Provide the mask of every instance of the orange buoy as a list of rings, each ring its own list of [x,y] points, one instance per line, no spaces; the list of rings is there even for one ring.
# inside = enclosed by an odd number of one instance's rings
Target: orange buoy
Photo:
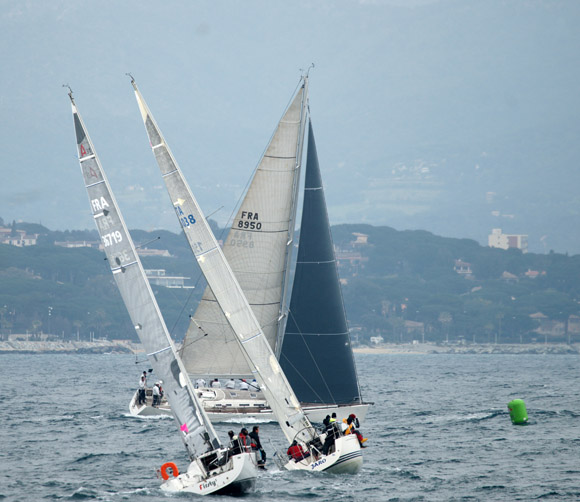
[[[177,467],[175,463],[171,462],[166,462],[161,468],[161,475],[163,479],[163,480],[167,481],[169,478],[169,474],[167,473],[167,469],[172,469],[173,476],[176,477],[180,474]]]

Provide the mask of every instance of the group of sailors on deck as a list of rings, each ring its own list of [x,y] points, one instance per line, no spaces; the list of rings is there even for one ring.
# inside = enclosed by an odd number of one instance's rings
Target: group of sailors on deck
[[[245,427],[241,429],[237,437],[232,430],[228,431],[228,435],[230,439],[230,452],[232,456],[247,451],[255,451],[259,453],[258,465],[264,465],[266,462],[266,453],[261,444],[259,433],[259,426],[256,425],[252,428],[252,432],[248,433],[248,431]]]
[[[138,393],[138,405],[147,405],[147,372],[144,370],[142,376],[140,377]],[[162,381],[156,381],[152,388],[152,407],[158,407],[161,403],[162,398],[164,394],[162,386]]]
[[[243,391],[244,390],[260,391],[260,387],[255,379],[249,382],[245,379],[240,379],[239,387],[237,384],[235,379],[231,378],[227,380],[223,386],[225,389],[232,390],[238,389]],[[203,388],[207,388],[207,384],[206,380],[200,377],[195,382],[195,388],[199,389]],[[222,384],[218,378],[214,378],[210,383],[209,388],[220,389],[222,388]]]
[[[322,454],[325,455],[329,454],[337,438],[344,435],[353,434],[357,436],[361,448],[365,448],[363,443],[367,441],[359,431],[360,424],[358,419],[354,413],[351,414],[341,422],[338,422],[336,412],[331,415],[327,415],[323,422],[323,427],[322,431],[326,434],[324,443],[322,446]],[[307,458],[312,454],[305,450],[295,439],[290,446],[287,451],[288,458],[298,462]],[[315,459],[319,453],[314,450]]]

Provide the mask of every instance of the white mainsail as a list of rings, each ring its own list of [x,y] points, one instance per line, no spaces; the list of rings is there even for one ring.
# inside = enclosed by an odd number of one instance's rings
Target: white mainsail
[[[289,268],[288,264],[293,238],[304,134],[307,112],[307,79],[305,78],[282,117],[255,172],[250,186],[239,208],[224,246],[223,252],[243,291],[272,349],[276,348],[284,286]],[[207,286],[196,311],[180,352],[189,374],[216,376],[247,377],[251,372],[236,342],[236,337],[216,300],[211,288]],[[211,336],[203,337],[206,332]]]
[[[133,79],[132,80],[137,99],[154,154],[164,179],[169,194],[186,237],[202,271],[219,305],[235,334],[243,353],[286,437],[290,442],[296,438],[306,441],[314,439],[316,434],[311,424],[304,414],[297,399],[284,374],[245,296],[186,181]]]
[[[89,197],[91,208],[111,270],[140,340],[144,347],[157,376],[162,379],[165,392],[182,437],[191,459],[220,447],[220,442],[199,401],[183,364],[178,356],[128,231],[86,129],[70,93],[81,170]]]

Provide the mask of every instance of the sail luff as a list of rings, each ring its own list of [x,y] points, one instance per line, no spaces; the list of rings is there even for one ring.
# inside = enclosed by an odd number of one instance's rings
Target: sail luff
[[[286,247],[284,278],[282,284],[282,292],[277,328],[275,351],[278,360],[282,349],[288,310],[290,306],[287,304],[290,287],[290,276],[294,245],[294,237],[297,211],[299,200],[301,173],[305,130],[307,126],[308,98],[308,74],[303,79],[303,88],[300,123],[300,130],[298,135],[295,173],[293,183],[293,192],[288,231],[288,239]]]
[[[80,166],[90,202],[91,209],[98,229],[111,270],[135,328],[158,378],[162,379],[166,396],[169,402],[182,439],[191,458],[219,447],[220,443],[195,394],[193,387],[179,358],[160,311],[131,238],[94,147],[71,94],[70,94]]]
[[[296,436],[309,442],[315,435],[314,429],[306,417],[275,356],[243,292],[184,177],[134,81],[133,82],[137,99],[156,159],[178,218],[192,250],[205,277],[236,336],[239,345],[287,439],[291,442]]]

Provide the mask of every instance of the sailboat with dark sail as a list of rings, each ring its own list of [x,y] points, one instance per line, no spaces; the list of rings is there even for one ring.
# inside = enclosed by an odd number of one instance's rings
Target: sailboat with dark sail
[[[91,209],[112,273],[139,338],[158,377],[162,379],[168,401],[181,438],[189,455],[190,463],[185,473],[179,474],[177,467],[172,461],[161,466],[161,474],[164,480],[161,489],[170,492],[189,492],[202,495],[218,493],[239,494],[253,490],[256,477],[255,455],[248,451],[233,456],[230,449],[222,445],[198,398],[168,331],[133,243],[99,160],[70,91],[69,96],[71,101],[80,165],[90,202]]]
[[[132,79],[138,103],[152,149],[183,232],[218,305],[235,336],[235,341],[251,372],[262,390],[273,413],[289,443],[298,443],[308,455],[299,460],[286,458],[282,467],[291,470],[325,471],[337,473],[354,473],[359,471],[362,465],[362,451],[356,435],[332,434],[332,447],[327,440],[328,434],[319,434],[306,416],[273,351],[239,283],[169,148],[152,114]]]
[[[361,421],[366,415],[368,404],[362,402],[342,297],[308,107],[308,77],[305,75],[278,124],[237,212],[224,245],[223,251],[258,320],[271,347],[275,352],[308,417],[315,422],[321,422],[328,413],[336,412],[340,417],[355,413]],[[235,342],[235,336],[214,297],[211,288],[207,287],[191,323],[180,352],[189,374],[193,377],[247,379],[251,372]],[[212,420],[230,420],[234,418],[266,420],[272,419],[272,413],[258,389],[236,390],[205,388],[199,392],[205,408]],[[309,137],[297,264],[291,282],[296,219],[300,200],[300,183],[305,132]],[[132,414],[164,413],[168,411],[139,405],[134,397],[131,407]]]

